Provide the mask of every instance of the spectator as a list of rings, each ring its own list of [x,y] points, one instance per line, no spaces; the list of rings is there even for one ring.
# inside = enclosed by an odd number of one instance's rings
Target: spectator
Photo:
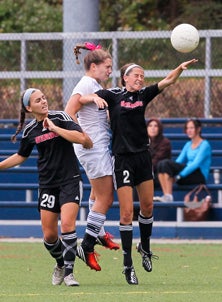
[[[148,120],[147,125],[147,130],[150,141],[150,151],[152,159],[153,168],[154,176],[154,185],[155,187],[159,186],[159,181],[157,175],[157,165],[160,160],[166,159],[170,159],[171,157],[171,144],[168,138],[166,138],[163,134],[163,125],[159,119],[153,117]]]
[[[205,184],[208,178],[211,164],[211,147],[208,141],[202,137],[201,132],[201,122],[197,119],[189,119],[185,124],[184,130],[187,135],[189,140],[184,146],[181,152],[176,161],[171,160],[167,159],[160,161],[157,168],[158,178],[163,192],[163,196],[159,197],[154,197],[154,200],[160,200],[158,201],[168,202],[173,201],[173,185],[176,180],[176,184],[182,185]]]
[[[157,165],[159,161],[167,158],[170,159],[171,157],[171,145],[170,140],[163,136],[163,125],[159,119],[154,117],[148,120],[147,125],[147,131],[149,138],[149,149],[151,154],[154,176],[154,187],[156,188],[160,186],[157,174]],[[139,208],[134,206],[134,211],[133,220],[137,220],[139,212]],[[134,201],[138,201],[139,200],[137,192],[135,188],[134,187],[133,194]]]
[[[19,149],[17,153],[0,162],[0,169],[7,169],[22,164],[30,155],[35,145],[38,153],[39,193],[38,208],[40,212],[45,247],[56,262],[52,278],[52,285],[59,285],[64,281],[65,285],[70,286],[78,286],[79,284],[75,279],[73,273],[77,244],[76,225],[76,221],[82,194],[82,181],[78,163],[73,147],[73,142],[81,144],[86,148],[92,148],[92,141],[81,129],[79,125],[74,122],[70,116],[62,111],[49,111],[46,97],[39,89],[33,88],[29,88],[23,94],[21,100],[20,122],[15,133],[12,138],[12,142],[16,140],[16,135],[22,130],[25,120],[25,113],[32,113],[34,118],[24,129]],[[58,234],[58,220],[61,215],[61,240]]]

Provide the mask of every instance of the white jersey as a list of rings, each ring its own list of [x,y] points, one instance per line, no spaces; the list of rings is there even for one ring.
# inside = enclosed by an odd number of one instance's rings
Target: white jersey
[[[95,103],[90,103],[83,106],[78,112],[78,122],[81,127],[90,137],[93,142],[93,148],[89,149],[85,149],[81,144],[74,144],[75,152],[79,160],[86,172],[89,178],[92,179],[103,176],[108,175],[112,175],[112,164],[109,147],[110,143],[110,129],[106,110],[99,110]],[[83,95],[91,94],[103,88],[94,78],[87,76],[83,76],[77,84],[73,90],[72,95],[78,94]],[[102,161],[104,164],[103,166]]]

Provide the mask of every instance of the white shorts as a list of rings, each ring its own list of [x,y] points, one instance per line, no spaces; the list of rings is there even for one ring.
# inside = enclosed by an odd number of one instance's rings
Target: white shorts
[[[111,156],[109,150],[94,149],[85,149],[83,153],[82,150],[78,150],[75,145],[75,152],[77,156],[79,161],[86,173],[88,178],[90,179],[94,179],[110,175],[112,176],[113,174],[113,164]]]

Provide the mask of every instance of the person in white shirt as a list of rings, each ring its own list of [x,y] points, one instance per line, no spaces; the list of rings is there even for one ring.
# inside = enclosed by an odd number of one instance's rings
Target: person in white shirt
[[[83,105],[80,101],[80,97],[83,95],[96,92],[98,90],[102,89],[101,82],[107,81],[112,71],[112,58],[109,52],[91,43],[86,43],[83,45],[79,45],[74,48],[75,55],[78,63],[78,56],[80,53],[79,49],[85,49],[90,51],[84,57],[85,74],[74,88],[71,96],[67,103],[65,110],[73,119],[77,120],[82,129],[89,135],[93,142],[93,147],[90,151],[83,148],[76,144],[74,146],[75,152],[89,179],[92,188],[90,193],[89,202],[89,206],[90,210],[87,219],[87,225],[84,237],[82,243],[77,249],[77,256],[83,260],[90,267],[98,271],[101,269],[95,258],[94,247],[97,242],[107,248],[116,250],[120,248],[118,244],[112,241],[112,235],[104,231],[104,223],[106,218],[106,214],[113,202],[114,185],[113,184],[113,171],[112,160],[109,147],[110,143],[110,128],[106,109],[98,108],[96,103],[92,102]]]

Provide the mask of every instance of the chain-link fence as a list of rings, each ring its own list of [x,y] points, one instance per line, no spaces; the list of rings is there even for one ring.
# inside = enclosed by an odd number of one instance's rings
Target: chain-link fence
[[[88,41],[102,44],[102,46],[109,49],[113,57],[113,72],[111,78],[106,87],[119,85],[119,70],[121,66],[129,62],[134,62],[143,66],[145,70],[146,84],[151,84],[163,78],[173,69],[182,62],[196,57],[199,61],[188,70],[184,72],[176,84],[168,88],[155,99],[148,107],[146,116],[171,117],[185,117],[189,116],[204,117],[222,117],[221,97],[222,75],[222,50],[220,46],[222,35],[222,30],[200,30],[200,44],[196,50],[188,54],[179,53],[172,48],[170,41],[170,31],[126,32],[51,33],[0,34],[0,89],[1,107],[0,118],[17,118],[20,105],[20,95],[27,87],[36,87],[42,89],[46,95],[51,109],[63,109],[71,93],[74,86],[84,73],[83,58],[85,54],[84,49],[80,57],[80,65],[76,64],[72,48],[78,43]]]

